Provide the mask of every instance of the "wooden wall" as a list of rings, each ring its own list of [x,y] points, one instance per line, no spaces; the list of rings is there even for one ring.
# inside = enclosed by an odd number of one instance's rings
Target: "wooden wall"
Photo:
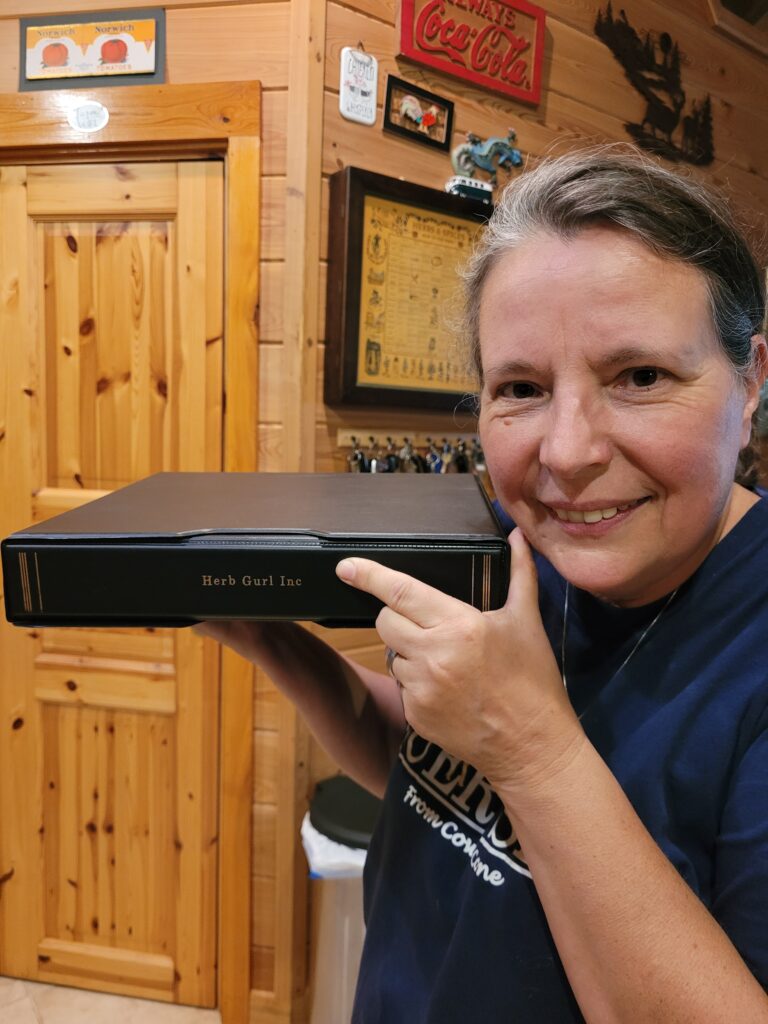
[[[509,124],[516,128],[521,149],[533,160],[548,152],[603,140],[627,140],[623,122],[642,119],[644,107],[609,50],[593,34],[597,0],[552,0],[544,4],[548,14],[542,103],[534,109],[397,59],[396,0],[283,0],[227,3],[216,0],[167,0],[167,79],[175,83],[258,78],[263,87],[262,234],[260,328],[260,408],[258,432],[261,469],[343,470],[344,456],[335,443],[338,429],[402,436],[414,432],[456,436],[472,427],[447,415],[385,410],[331,409],[321,401],[327,238],[328,175],[349,164],[441,188],[451,172],[448,155],[382,133],[380,123],[367,127],[343,120],[337,111],[340,48],[360,43],[380,61],[380,108],[388,71],[456,101],[455,142],[469,129],[483,135],[504,134]],[[252,987],[263,994],[254,1003],[252,1019],[301,1019],[306,978],[306,890],[295,831],[314,781],[337,769],[309,740],[269,682],[256,674]],[[729,190],[756,238],[764,236],[768,201],[768,111],[764,101],[767,59],[719,34],[709,23],[708,0],[681,0],[673,6],[654,0],[621,0],[630,22],[639,31],[669,32],[683,53],[683,84],[690,99],[712,94],[716,160],[702,175]],[[143,6],[139,0],[0,0],[0,92],[17,91],[20,16]],[[371,665],[382,666],[381,650],[372,631],[343,630],[327,634],[335,644]]]

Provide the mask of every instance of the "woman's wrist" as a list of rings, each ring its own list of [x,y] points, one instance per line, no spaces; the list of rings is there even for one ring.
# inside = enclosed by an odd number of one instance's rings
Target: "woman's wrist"
[[[594,751],[576,716],[570,709],[553,708],[544,710],[525,736],[518,739],[513,753],[505,760],[485,772],[489,782],[505,804],[519,813],[526,807],[537,810],[551,799],[561,799],[563,791],[578,777],[579,767],[588,752]]]

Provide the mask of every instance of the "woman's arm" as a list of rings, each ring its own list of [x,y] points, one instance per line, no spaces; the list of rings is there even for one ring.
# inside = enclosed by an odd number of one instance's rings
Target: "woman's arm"
[[[727,936],[651,838],[607,766],[585,738],[557,768],[521,786],[495,785],[515,829],[570,983],[588,1024],[767,1024],[768,998]]]
[[[405,727],[404,713],[397,688],[391,677],[376,673],[347,659],[317,637],[295,623],[229,622],[208,621],[193,627],[195,632],[225,644],[264,670],[283,694],[294,703],[316,738],[343,771],[377,796],[383,795],[390,769]]]

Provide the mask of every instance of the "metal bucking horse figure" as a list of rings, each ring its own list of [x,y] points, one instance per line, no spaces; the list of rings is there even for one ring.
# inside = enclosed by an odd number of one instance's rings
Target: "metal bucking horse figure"
[[[466,132],[466,142],[455,147],[451,153],[451,160],[454,171],[458,174],[474,178],[477,168],[489,172],[491,184],[496,185],[498,168],[503,168],[509,176],[513,167],[522,166],[523,160],[521,152],[514,144],[516,140],[516,131],[510,127],[506,138],[491,136],[484,140],[479,136],[471,132]]]

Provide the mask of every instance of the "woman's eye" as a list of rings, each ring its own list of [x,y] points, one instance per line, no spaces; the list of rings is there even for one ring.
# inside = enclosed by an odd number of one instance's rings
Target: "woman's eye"
[[[652,367],[641,367],[630,370],[627,376],[634,386],[640,388],[647,388],[657,383],[660,377],[660,372],[658,368]]]
[[[537,386],[531,383],[524,381],[514,381],[503,385],[499,390],[500,395],[506,398],[510,398],[518,400],[533,398],[537,396],[539,392]]]

